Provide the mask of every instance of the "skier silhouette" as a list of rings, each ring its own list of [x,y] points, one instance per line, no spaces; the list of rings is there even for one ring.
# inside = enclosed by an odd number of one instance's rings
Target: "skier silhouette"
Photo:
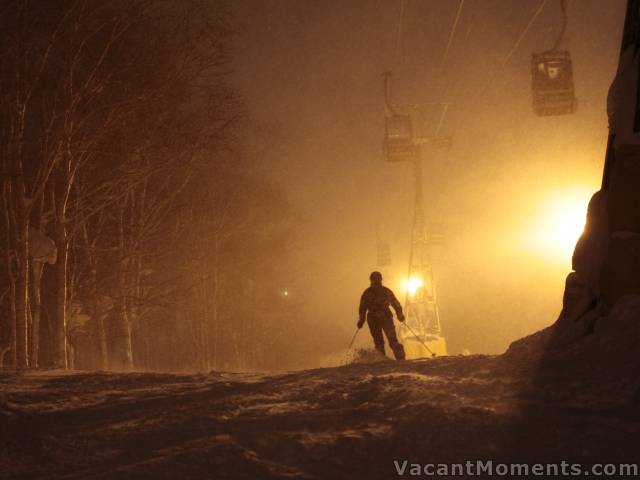
[[[376,349],[384,355],[385,353],[383,331],[387,338],[388,343],[394,354],[396,360],[405,360],[405,353],[403,345],[399,343],[396,334],[392,313],[389,308],[391,305],[395,311],[399,321],[403,322],[405,318],[400,304],[392,291],[388,288],[382,285],[382,276],[380,272],[375,271],[370,274],[371,286],[364,291],[361,298],[359,309],[359,320],[356,325],[360,329],[364,324],[365,320],[367,321],[374,343]]]

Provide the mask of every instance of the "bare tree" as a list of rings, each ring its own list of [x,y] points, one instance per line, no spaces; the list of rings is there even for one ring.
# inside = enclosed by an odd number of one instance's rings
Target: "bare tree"
[[[11,364],[38,367],[41,338],[52,343],[52,364],[70,369],[92,358],[93,365],[104,369],[161,368],[253,368],[267,363],[273,351],[282,349],[293,326],[298,305],[281,292],[295,286],[291,278],[295,215],[267,167],[277,156],[278,135],[249,127],[240,102],[227,83],[233,28],[226,8],[218,2],[199,0],[169,1],[117,0],[100,4],[86,0],[43,2],[10,0],[1,8],[0,59],[11,73],[0,77],[0,151],[3,215],[3,266],[2,299],[9,317],[0,334],[0,363],[6,350]],[[56,284],[55,292],[40,289],[42,275]],[[51,328],[39,329],[42,317],[53,318]],[[86,327],[73,324],[73,318],[88,318]]]
[[[150,156],[153,149],[164,150],[158,156],[170,154],[162,134],[171,128],[175,119],[184,120],[178,113],[188,108],[202,89],[212,99],[205,77],[213,80],[228,59],[225,43],[230,34],[226,10],[217,4],[188,1],[178,10],[173,2],[118,1],[100,5],[83,0],[42,3],[13,0],[3,5],[1,59],[13,74],[0,78],[2,170],[5,241],[5,267],[8,279],[9,335],[12,363],[22,366],[29,365],[29,335],[37,335],[35,324],[29,330],[29,234],[35,205],[45,205],[50,209],[38,223],[41,230],[53,230],[58,253],[56,266],[57,294],[54,336],[54,364],[67,366],[67,323],[70,241],[77,232],[85,232],[89,246],[92,234],[81,225],[105,209],[120,205],[123,221],[127,208],[132,209],[139,192],[135,183],[122,188],[121,182],[108,179],[104,185],[94,185],[92,194],[73,199],[74,187],[80,171],[104,162],[128,163],[136,151]],[[122,285],[126,283],[130,259],[121,255]],[[201,125],[190,131],[190,139],[201,137],[205,134]],[[132,126],[137,121],[146,126],[133,133]],[[125,250],[125,234],[123,230],[120,247]],[[38,304],[36,290],[30,297]]]

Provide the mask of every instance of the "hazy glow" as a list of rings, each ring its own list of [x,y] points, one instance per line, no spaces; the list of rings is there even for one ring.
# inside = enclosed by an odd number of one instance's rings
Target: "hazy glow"
[[[541,203],[539,212],[534,218],[533,224],[529,226],[526,235],[526,242],[531,250],[535,250],[538,254],[555,261],[559,260],[565,263],[570,260],[576,243],[584,228],[588,203],[593,191],[587,188],[552,194]]]
[[[585,222],[584,216],[585,212],[582,204],[566,204],[564,205],[559,205],[552,210],[550,215],[548,228],[550,233],[548,237],[549,244],[562,251],[567,253],[571,252],[575,245],[584,228]]]
[[[424,283],[422,279],[417,277],[410,277],[403,282],[403,289],[408,293],[410,297],[413,297],[416,293],[418,289],[422,287]]]

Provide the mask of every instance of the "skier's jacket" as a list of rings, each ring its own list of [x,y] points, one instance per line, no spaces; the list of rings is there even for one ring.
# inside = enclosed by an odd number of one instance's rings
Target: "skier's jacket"
[[[381,285],[372,285],[363,292],[360,303],[359,312],[360,322],[364,323],[368,312],[369,316],[392,318],[392,315],[389,306],[392,306],[399,318],[403,317],[402,307],[392,291],[388,288]]]

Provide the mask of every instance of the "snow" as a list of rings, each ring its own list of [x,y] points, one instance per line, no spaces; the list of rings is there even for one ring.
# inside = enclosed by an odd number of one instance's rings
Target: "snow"
[[[607,111],[610,130],[615,136],[615,148],[625,145],[640,145],[640,136],[634,130],[634,124],[637,94],[638,60],[634,45],[630,45],[625,49],[620,58],[618,70],[610,88],[607,100]]]
[[[415,462],[461,462],[479,459],[530,461],[560,459],[586,462],[611,460],[638,461],[637,440],[640,433],[640,412],[636,397],[639,386],[630,316],[639,303],[633,298],[618,316],[627,327],[625,339],[605,328],[602,338],[586,338],[571,348],[551,349],[554,332],[551,328],[515,343],[504,356],[460,356],[402,362],[386,361],[358,362],[339,367],[273,374],[234,374],[218,372],[189,375],[166,374],[3,370],[0,377],[0,478],[310,478],[391,478],[395,475],[393,460]],[[624,346],[604,359],[594,348],[613,343]]]

